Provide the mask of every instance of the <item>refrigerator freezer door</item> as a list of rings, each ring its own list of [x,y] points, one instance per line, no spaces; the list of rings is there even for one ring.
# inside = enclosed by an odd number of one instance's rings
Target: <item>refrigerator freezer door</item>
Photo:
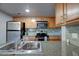
[[[7,42],[17,41],[21,39],[21,32],[19,31],[7,31]]]
[[[7,30],[21,30],[21,22],[8,22],[7,25]]]

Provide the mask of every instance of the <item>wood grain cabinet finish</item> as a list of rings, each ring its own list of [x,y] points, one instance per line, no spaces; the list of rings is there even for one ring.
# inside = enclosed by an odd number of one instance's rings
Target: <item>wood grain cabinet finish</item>
[[[48,28],[54,28],[55,26],[55,17],[36,17],[33,19],[37,20],[34,22],[32,21],[32,17],[19,17],[15,16],[17,17],[13,17],[14,21],[26,22],[25,23],[25,27],[28,28],[37,28],[37,21],[42,21],[47,21],[48,25]]]
[[[48,21],[48,28],[54,28],[55,26],[55,18],[50,18]]]
[[[61,36],[49,36],[49,41],[61,41]]]
[[[67,21],[74,20],[78,18],[79,18],[79,3],[69,3],[65,4],[67,5],[67,10],[66,8],[67,12]]]
[[[58,25],[62,23],[63,23],[63,17],[64,7],[63,9],[64,5],[60,3],[58,4],[56,4],[56,25]]]
[[[77,18],[79,21],[79,4],[77,3],[64,3],[62,4],[63,3],[57,4],[56,5],[56,25],[58,25],[62,24],[60,25],[65,24],[66,26],[67,22],[69,22],[73,21],[73,25],[74,23],[74,22]]]

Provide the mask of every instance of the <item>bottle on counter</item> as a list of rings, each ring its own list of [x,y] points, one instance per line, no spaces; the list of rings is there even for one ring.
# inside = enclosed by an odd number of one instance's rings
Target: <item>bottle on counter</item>
[[[44,41],[47,41],[48,39],[46,35],[44,38]]]

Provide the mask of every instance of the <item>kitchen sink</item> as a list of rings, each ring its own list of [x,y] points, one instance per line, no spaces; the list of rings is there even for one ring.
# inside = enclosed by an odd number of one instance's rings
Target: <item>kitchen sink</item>
[[[37,43],[33,42],[27,42],[29,43],[26,42],[22,47],[21,49],[26,50],[33,50],[41,48],[40,47],[40,43],[35,42]]]
[[[26,54],[31,53],[29,54],[34,53],[41,53],[42,51],[41,46],[41,42],[35,41],[25,41],[27,42],[23,41],[25,42],[22,41],[18,44],[14,42],[14,43],[7,44],[1,47],[0,48],[0,54]]]
[[[23,41],[25,42],[22,41],[21,43],[17,45],[17,50],[33,50],[40,49],[41,45],[40,46],[40,42],[36,41]]]

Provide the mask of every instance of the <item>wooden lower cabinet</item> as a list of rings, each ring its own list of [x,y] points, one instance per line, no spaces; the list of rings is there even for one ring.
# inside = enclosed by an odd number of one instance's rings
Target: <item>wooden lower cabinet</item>
[[[36,40],[35,36],[24,36],[23,39],[25,41],[36,41]]]
[[[24,36],[23,39],[25,41],[37,41],[39,40],[34,37],[36,36]],[[49,41],[61,41],[61,37],[59,36],[49,36],[48,42]]]
[[[49,39],[49,41],[61,41],[61,36],[50,36]]]

